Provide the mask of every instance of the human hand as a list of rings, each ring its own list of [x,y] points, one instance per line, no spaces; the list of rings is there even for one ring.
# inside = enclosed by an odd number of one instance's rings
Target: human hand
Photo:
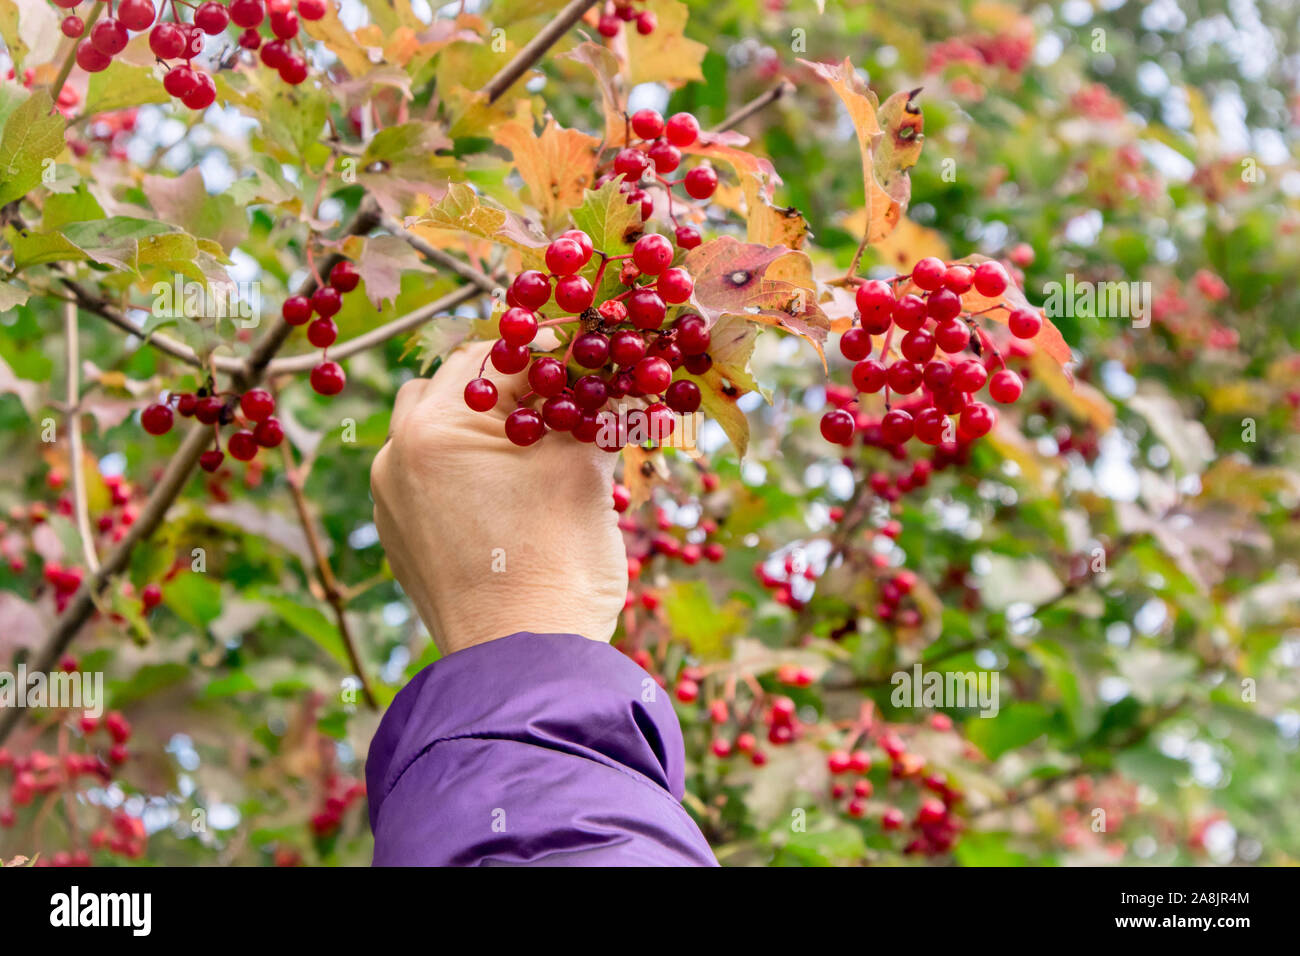
[[[626,554],[612,503],[612,478],[616,455],[556,432],[530,447],[515,447],[502,434],[505,417],[529,390],[526,375],[501,376],[489,363],[485,372],[500,392],[497,407],[486,413],[469,410],[462,397],[465,384],[477,376],[490,344],[481,342],[455,351],[432,377],[412,380],[400,388],[390,424],[390,439],[376,456],[370,472],[375,522],[392,569],[444,655],[520,631],[577,634],[600,642],[611,639],[627,590]]]

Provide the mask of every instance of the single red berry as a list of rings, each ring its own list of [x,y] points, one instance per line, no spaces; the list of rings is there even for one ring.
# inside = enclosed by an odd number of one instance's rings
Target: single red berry
[[[636,183],[641,179],[649,165],[649,160],[643,151],[632,148],[624,148],[616,155],[613,166],[615,173],[623,175],[626,183]]]
[[[310,299],[301,295],[295,295],[286,299],[282,307],[282,316],[287,323],[294,326],[299,326],[305,324],[310,320],[312,313],[312,304]]]
[[[146,613],[158,605],[162,599],[162,591],[159,585],[155,583],[151,583],[142,590],[141,597],[142,610]],[[93,732],[95,726],[94,722],[87,730],[85,718],[83,718],[82,726],[83,732],[88,733]]]
[[[342,368],[338,363],[331,361],[324,361],[313,368],[310,375],[311,386],[317,393],[326,396],[332,396],[342,391],[346,383],[346,377]]]
[[[922,363],[928,362],[934,355],[936,348],[935,335],[928,330],[924,328],[906,333],[900,344],[900,349],[905,357],[913,362]]]
[[[681,414],[689,414],[698,410],[701,403],[701,393],[699,388],[695,383],[688,380],[682,379],[673,382],[669,385],[665,394],[665,401],[672,410]]]
[[[823,415],[820,424],[821,435],[830,443],[848,446],[852,441],[855,425],[853,416],[848,411],[837,409]]]
[[[584,263],[591,258],[594,253],[594,246],[590,237],[587,233],[579,229],[570,229],[561,234],[560,238],[570,239],[578,243],[585,257]]]
[[[958,318],[953,318],[938,325],[934,331],[935,340],[939,348],[945,352],[952,354],[962,352],[969,346],[971,333],[969,328]]]
[[[959,433],[964,437],[970,439],[981,437],[989,432],[994,426],[996,422],[996,412],[990,407],[979,402],[970,402],[961,413],[958,426]]]
[[[185,48],[185,36],[175,24],[169,22],[155,24],[149,34],[149,45],[152,52],[160,59],[167,60],[175,58],[181,55]]]
[[[659,278],[656,284],[656,289],[663,300],[669,304],[681,304],[689,301],[694,289],[694,284],[692,278],[683,268],[668,268]]]
[[[464,392],[464,399],[468,407],[475,411],[482,412],[488,411],[495,407],[498,399],[498,393],[496,387],[489,379],[481,377],[474,379],[467,383]]]
[[[638,34],[645,36],[651,35],[655,30],[657,26],[657,16],[651,11],[641,11],[637,16],[635,21]]]
[[[528,270],[517,275],[511,286],[511,291],[518,305],[523,308],[535,311],[548,302],[551,296],[551,282],[542,272],[535,270]]]
[[[602,334],[597,332],[588,332],[575,337],[573,344],[573,357],[582,367],[594,369],[603,367],[609,359],[609,338]]]
[[[308,74],[308,66],[306,60],[298,54],[288,54],[278,66],[278,71],[283,81],[290,85],[297,85],[305,81]]]
[[[855,303],[857,308],[863,315],[883,313],[891,315],[897,304],[893,292],[888,283],[881,280],[869,280],[858,287],[855,293]]]
[[[292,10],[286,10],[280,11],[272,10],[269,19],[272,33],[278,38],[284,40],[290,40],[298,35],[300,27],[297,13]]]
[[[264,420],[274,413],[276,405],[274,397],[265,389],[255,388],[247,391],[240,397],[240,407],[245,417],[254,422],[259,422]]]
[[[960,363],[954,367],[953,385],[955,389],[967,393],[974,393],[983,387],[988,378],[987,370],[980,362],[973,360],[968,360]]]
[[[543,420],[547,427],[557,431],[572,431],[578,424],[582,417],[582,411],[572,399],[563,395],[555,395],[544,402],[542,409]]]
[[[635,385],[645,394],[659,394],[666,389],[672,378],[672,368],[668,361],[661,357],[655,356],[648,356],[638,362],[633,370]]]
[[[246,28],[255,28],[261,23],[264,17],[264,7],[261,0],[232,0],[229,10],[232,21],[238,26]]]
[[[199,401],[196,395],[192,393],[184,393],[179,395],[177,400],[176,411],[184,417],[190,417],[194,415]]]
[[[1032,339],[1037,335],[1042,326],[1041,316],[1035,311],[1027,309],[1017,309],[1010,314],[1008,321],[1009,328],[1013,336],[1023,339]]]
[[[898,301],[893,311],[893,323],[905,331],[913,331],[922,327],[927,319],[927,311],[926,302],[921,298],[913,294],[908,294]]]
[[[987,261],[981,263],[976,269],[974,275],[974,287],[981,295],[991,298],[999,297],[1005,292],[1009,284],[1009,277],[1001,264],[995,261]]]
[[[904,824],[906,819],[902,811],[896,808],[890,807],[882,814],[881,823],[882,829],[889,831],[900,829]]]
[[[686,224],[677,226],[675,230],[675,240],[677,245],[681,248],[689,250],[701,245],[702,237],[700,231],[693,225]]]
[[[352,292],[360,282],[361,276],[357,268],[351,261],[343,260],[332,266],[329,275],[328,284],[342,293]]]
[[[210,449],[201,455],[199,461],[200,467],[205,471],[211,473],[216,471],[220,466],[224,459],[224,453],[217,449]]]
[[[887,373],[885,368],[880,362],[870,359],[866,359],[857,363],[852,370],[852,381],[855,388],[861,393],[874,393],[880,391],[887,382]]]
[[[698,122],[692,114],[684,112],[679,112],[668,119],[665,128],[665,134],[668,141],[673,145],[679,147],[687,147],[695,143],[699,135],[700,129]]]
[[[718,185],[718,177],[716,172],[711,166],[703,165],[690,170],[685,176],[684,185],[686,191],[693,199],[704,200],[710,198],[716,190]]]
[[[79,16],[69,15],[62,20],[60,27],[62,33],[67,37],[76,39],[84,33],[84,22]]]
[[[566,313],[579,314],[590,308],[594,299],[594,291],[587,279],[579,275],[567,275],[558,280],[555,287],[555,301],[558,307]]]
[[[905,395],[914,392],[920,385],[922,381],[922,372],[919,365],[912,361],[900,360],[891,364],[887,371],[887,379],[890,389],[896,393]]]
[[[506,310],[501,316],[498,326],[501,338],[511,346],[525,346],[532,342],[536,336],[538,328],[537,316],[532,311],[519,307],[515,307]]]
[[[287,60],[290,55],[290,49],[285,41],[277,39],[269,41],[263,45],[259,54],[263,64],[273,69],[279,69]]]
[[[311,296],[311,305],[316,314],[322,317],[328,318],[338,313],[341,307],[341,296],[338,290],[331,286],[325,285],[316,289]]]
[[[209,74],[199,71],[195,71],[196,87],[180,99],[187,108],[197,110],[205,109],[215,101],[216,95],[215,82]]]
[[[703,374],[688,367],[690,359],[702,356],[711,345],[711,334],[706,321],[697,314],[688,312],[680,316],[673,324],[674,338],[683,355],[687,356],[688,370],[695,374]]]
[[[195,409],[195,416],[202,424],[215,424],[222,416],[224,405],[220,399],[209,395],[198,402]]]
[[[610,15],[601,15],[599,19],[597,28],[599,33],[606,38],[614,38],[621,32],[621,22],[616,16]]]
[[[644,139],[655,139],[663,133],[664,127],[664,121],[662,115],[658,112],[649,108],[636,111],[631,118],[632,128],[636,135]]]
[[[98,22],[92,27],[90,35],[90,42],[98,52],[111,57],[122,51],[125,47],[129,39],[129,34],[126,28],[116,19],[109,17]]]
[[[575,402],[585,411],[590,412],[600,408],[606,402],[608,395],[607,384],[597,375],[586,375],[579,378],[573,385],[572,392]]]
[[[545,426],[541,415],[535,410],[525,407],[519,407],[509,414],[505,423],[505,435],[513,444],[523,447],[531,445],[538,441],[545,432]]]
[[[952,386],[954,373],[952,367],[948,362],[936,359],[927,363],[923,370],[923,381],[927,389],[933,392],[944,392]]]
[[[630,321],[638,328],[645,330],[661,328],[666,315],[666,305],[658,293],[650,289],[639,289],[628,298],[627,303]]]
[[[941,323],[952,319],[958,316],[962,310],[961,300],[957,294],[945,288],[932,292],[927,299],[927,311],[930,317]]]
[[[906,410],[895,408],[885,414],[881,421],[881,436],[888,444],[901,445],[911,438],[914,432],[914,422],[912,417]]]
[[[94,47],[89,39],[82,39],[77,47],[75,57],[77,64],[88,73],[100,72],[107,68],[112,58]]]
[[[530,360],[531,353],[526,346],[512,346],[504,339],[499,339],[492,345],[489,355],[492,366],[504,374],[511,375],[521,372],[526,368]]]
[[[193,23],[206,34],[215,36],[223,32],[231,21],[227,8],[214,0],[208,0],[199,5],[194,14]]]
[[[301,18],[311,21],[316,21],[324,18],[327,9],[325,0],[298,0],[297,7],[297,12]]]
[[[920,410],[915,417],[915,436],[924,443],[930,445],[938,445],[944,441],[948,419],[938,408],[929,407]]]
[[[926,257],[917,262],[913,269],[911,277],[916,286],[925,291],[932,292],[941,288],[943,284],[943,278],[947,268],[943,261],[935,257]]]
[[[660,140],[653,144],[649,149],[646,154],[658,174],[665,175],[676,170],[680,164],[682,156],[680,150],[666,141]]]
[[[252,432],[245,430],[240,430],[231,434],[227,440],[227,449],[231,456],[242,461],[248,461],[255,457],[259,447]]]
[[[156,11],[151,0],[121,0],[117,7],[117,18],[128,30],[138,32],[149,28],[154,22]]]
[[[873,346],[871,335],[864,328],[854,327],[844,332],[840,339],[839,346],[840,352],[846,359],[856,362],[863,360],[872,352]]]
[[[631,330],[621,330],[611,335],[609,354],[611,359],[617,364],[626,368],[634,365],[645,356],[647,349],[644,337],[638,332]]]
[[[332,318],[319,317],[310,323],[307,328],[307,338],[311,345],[318,348],[328,348],[337,339],[338,329]]]
[[[953,264],[946,269],[943,278],[943,286],[959,296],[969,291],[972,286],[975,272],[968,266],[960,264]]]
[[[1019,376],[1013,371],[1009,369],[1002,369],[994,374],[989,381],[989,395],[994,401],[1004,404],[1014,403],[1020,398],[1023,388],[1023,384]]]
[[[561,393],[567,384],[567,373],[562,362],[550,356],[543,356],[534,360],[528,370],[528,380],[530,385],[535,392],[543,397],[552,397]]]
[[[674,254],[671,242],[664,236],[657,234],[647,234],[638,239],[633,248],[632,253],[633,262],[642,273],[648,275],[659,275],[671,264]]]
[[[168,405],[156,403],[148,406],[142,412],[141,421],[145,431],[152,435],[157,436],[167,433],[171,429],[173,422],[173,411]]]
[[[240,35],[238,41],[241,48],[249,50],[257,50],[260,46],[262,42],[262,38],[257,29],[249,27],[245,29]]]
[[[585,254],[581,245],[575,240],[561,237],[551,242],[546,248],[545,259],[548,270],[556,276],[569,276],[578,272],[590,258],[590,254]]]
[[[257,423],[253,433],[257,444],[264,448],[271,448],[278,447],[285,437],[283,427],[275,417],[269,417]]]

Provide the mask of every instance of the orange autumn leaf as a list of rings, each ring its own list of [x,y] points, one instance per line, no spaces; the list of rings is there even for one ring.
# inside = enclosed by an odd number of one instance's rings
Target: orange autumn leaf
[[[496,141],[511,152],[517,169],[527,188],[529,201],[537,210],[547,230],[552,231],[564,221],[570,209],[582,202],[586,187],[595,174],[599,139],[580,131],[561,127],[552,119],[548,120],[540,135],[535,133],[529,119],[517,119],[498,127]]]

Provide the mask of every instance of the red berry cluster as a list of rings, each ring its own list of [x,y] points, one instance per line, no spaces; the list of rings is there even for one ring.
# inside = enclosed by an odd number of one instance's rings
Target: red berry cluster
[[[680,112],[666,119],[654,109],[641,109],[631,116],[629,142],[614,157],[593,185],[599,188],[619,175],[623,177],[621,186],[629,204],[639,206],[642,220],[648,220],[654,212],[654,198],[643,186],[648,176],[665,191],[669,218],[674,225],[676,245],[689,250],[703,241],[699,231],[694,225],[678,223],[672,189],[680,185],[691,199],[704,201],[712,197],[718,186],[718,176],[713,167],[706,163],[692,168],[680,178],[671,180],[664,177],[678,170],[682,161],[682,150],[697,143],[701,136],[699,122],[692,113]]]
[[[192,393],[171,393],[161,402],[148,405],[141,414],[142,425],[149,434],[157,436],[169,432],[174,422],[173,403],[176,413],[184,417],[193,417],[202,424],[214,426],[217,446],[204,452],[200,457],[199,465],[207,472],[214,472],[220,467],[225,457],[219,446],[221,427],[234,424],[238,427],[226,439],[226,450],[239,461],[251,461],[260,449],[277,447],[284,438],[283,427],[274,416],[275,400],[269,391],[258,388],[250,389],[241,395],[217,393],[209,386]]]
[[[621,33],[623,22],[633,22],[639,35],[647,36],[653,33],[657,26],[657,16],[652,12],[647,10],[637,11],[631,2],[624,2],[624,0],[607,0],[597,21],[598,33],[609,39],[616,37]]]
[[[356,289],[361,279],[360,273],[352,262],[342,259],[331,268],[327,282],[319,284],[311,296],[295,295],[286,299],[282,307],[282,316],[285,322],[293,326],[306,325],[307,338],[311,345],[322,349],[322,361],[312,369],[310,377],[311,386],[319,395],[332,396],[341,392],[347,382],[345,374],[340,364],[326,359],[326,350],[337,340],[338,330],[333,318],[341,309],[343,295]]]
[[[291,44],[300,33],[300,19],[319,20],[327,13],[327,0],[297,0],[296,9],[293,0],[230,0],[228,5],[216,0],[206,0],[195,7],[191,22],[182,21],[176,4],[171,4],[172,21],[160,21],[153,0],[117,0],[116,8],[109,2],[109,15],[97,21],[77,46],[75,60],[80,67],[90,73],[103,71],[126,46],[132,32],[149,31],[149,48],[168,68],[163,80],[165,90],[191,109],[202,110],[216,100],[216,85],[210,74],[193,66],[193,61],[204,49],[204,36],[221,36],[231,23],[244,29],[237,41],[244,50],[259,50],[262,63],[278,71],[283,81],[295,85],[305,81],[309,71],[304,49],[294,50]],[[77,40],[85,35],[85,20],[71,12],[60,24],[64,35]],[[53,0],[57,6],[73,11],[82,0]],[[264,44],[258,28],[265,21],[273,38]]]
[[[672,267],[674,245],[664,235],[643,234],[628,254],[613,256],[594,250],[589,235],[574,228],[552,241],[545,250],[546,273],[536,270],[523,271],[511,282],[498,326],[500,336],[487,357],[498,372],[511,375],[526,371],[531,390],[523,400],[542,399],[540,412],[522,401],[506,418],[505,434],[515,445],[528,446],[540,440],[547,430],[570,432],[577,439],[616,452],[640,431],[646,440],[663,441],[675,430],[675,413],[694,413],[702,403],[700,389],[692,380],[673,377],[678,368],[699,376],[712,366],[709,325],[698,313],[683,310],[669,323],[669,312],[689,301],[695,284],[684,268]],[[581,327],[569,338],[563,359],[529,349],[542,326],[560,326],[579,321]],[[466,385],[463,399],[472,410],[485,412],[495,408],[499,396],[495,385],[481,374]],[[610,263],[619,260],[622,291],[597,305],[594,298]],[[650,399],[649,407],[620,417],[604,409],[609,401],[626,397]],[[593,282],[579,273],[597,254],[601,260]],[[552,303],[562,317],[539,321],[539,312]]]
[[[656,512],[654,528],[649,527],[634,515],[624,515],[619,522],[628,556],[628,582],[634,582],[641,577],[644,567],[658,555],[669,561],[678,561],[687,566],[695,566],[702,560],[712,563],[722,562],[727,550],[721,543],[709,540],[719,532],[719,523],[711,518],[704,518],[690,531],[674,524],[666,510],[660,507]],[[658,597],[653,591],[647,591],[639,595],[629,588],[625,607],[633,607],[639,600],[645,609],[653,612],[658,606]],[[623,485],[615,484],[613,495],[615,510],[621,513],[626,511],[629,501],[629,493]]]
[[[1005,269],[998,262],[986,261],[975,268],[930,257],[920,260],[909,275],[863,282],[856,290],[857,323],[840,337],[840,353],[853,362],[852,381],[857,393],[868,394],[884,391],[887,410],[878,423],[883,443],[899,447],[914,437],[930,445],[974,440],[988,433],[997,421],[994,409],[972,397],[987,385],[992,400],[1003,405],[1018,400],[1024,387],[1020,376],[1010,369],[990,338],[974,323],[960,297],[973,289],[985,298],[1000,298],[1010,285]],[[851,445],[859,423],[846,408],[836,408],[822,416],[821,433],[828,442]],[[1043,326],[1040,313],[1024,308],[1009,311],[1008,327],[1015,338],[1032,339]],[[892,338],[901,331],[900,358],[890,361]],[[907,279],[918,293],[895,294]],[[883,336],[878,358],[871,357],[876,348],[873,336]],[[891,402],[891,395],[917,396],[902,403]],[[959,416],[954,429],[949,416]]]
[[[113,711],[101,719],[83,714],[79,722],[82,739],[88,746],[84,752],[62,751],[59,755],[37,750],[20,757],[0,747],[0,772],[11,774],[7,804],[0,811],[0,828],[15,827],[19,811],[33,805],[37,797],[66,792],[74,796],[84,789],[105,787],[113,781],[115,767],[123,765],[130,756],[126,745],[133,732],[129,721],[119,712]],[[132,859],[140,859],[144,853],[146,836],[142,821],[120,810],[110,813],[104,808],[111,829],[97,829],[90,836],[89,847],[75,847],[38,860],[37,865],[90,866],[90,849],[102,849]],[[91,747],[95,735],[102,730],[107,735],[106,746]],[[75,669],[75,661],[65,661],[65,669]]]

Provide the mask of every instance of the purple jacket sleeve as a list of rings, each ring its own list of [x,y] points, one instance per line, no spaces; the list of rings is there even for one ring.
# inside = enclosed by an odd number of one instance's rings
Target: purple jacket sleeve
[[[371,744],[366,771],[375,865],[540,865],[565,866],[718,865],[704,837],[679,802],[684,792],[684,750],[680,727],[667,694],[640,667],[609,645],[568,634],[519,633],[452,654],[422,670],[396,697]]]

